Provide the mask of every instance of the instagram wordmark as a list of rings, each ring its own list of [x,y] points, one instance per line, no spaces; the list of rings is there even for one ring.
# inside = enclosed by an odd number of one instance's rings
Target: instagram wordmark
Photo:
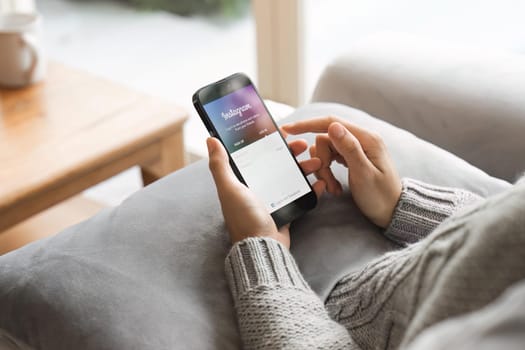
[[[248,111],[246,110],[250,110],[253,107],[249,104],[246,104],[234,109],[231,109],[227,112],[221,112],[221,116],[226,120],[236,116],[242,117],[242,113]]]

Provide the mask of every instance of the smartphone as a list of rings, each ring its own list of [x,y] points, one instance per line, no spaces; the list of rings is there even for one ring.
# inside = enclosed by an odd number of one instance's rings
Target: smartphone
[[[193,96],[193,103],[210,135],[219,139],[229,154],[230,164],[238,179],[251,189],[264,204],[278,227],[288,223],[315,207],[317,198],[310,184],[284,139],[254,85],[247,76],[241,73],[237,73],[199,89]]]

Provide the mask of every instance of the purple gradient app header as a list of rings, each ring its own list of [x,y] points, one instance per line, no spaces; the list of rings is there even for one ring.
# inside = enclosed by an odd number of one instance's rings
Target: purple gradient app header
[[[204,108],[229,152],[232,153],[260,139],[277,131],[272,119],[266,110],[265,106],[252,85],[248,85],[225,96],[204,105]]]

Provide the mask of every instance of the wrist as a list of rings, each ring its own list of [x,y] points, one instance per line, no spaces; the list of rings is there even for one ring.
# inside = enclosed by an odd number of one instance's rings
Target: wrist
[[[245,293],[260,286],[291,287],[298,289],[311,290],[303,278],[290,252],[279,242],[269,237],[249,237],[235,244],[231,249],[226,259],[225,267],[229,285],[235,302]]]
[[[392,187],[390,195],[387,197],[386,202],[387,203],[381,224],[379,226],[386,229],[390,224],[392,220],[395,210],[400,200],[403,189],[403,185],[400,179],[397,180],[397,185]]]
[[[273,231],[252,233],[250,234],[235,235],[231,235],[232,244],[238,243],[246,239],[253,238],[269,238],[274,240],[278,242],[288,249],[290,248],[290,240],[287,228],[285,228],[285,232]]]
[[[286,234],[279,232],[274,233],[268,236],[265,237],[273,239],[275,240],[282,244],[285,248],[289,250],[290,248],[290,239],[288,231],[288,229],[286,229]]]
[[[388,191],[384,191],[381,196],[379,201],[375,201],[374,205],[376,206],[373,211],[376,215],[369,217],[370,220],[376,225],[382,228],[387,228],[392,220],[395,210],[401,197],[403,186],[400,179],[398,182],[398,186],[392,186]]]

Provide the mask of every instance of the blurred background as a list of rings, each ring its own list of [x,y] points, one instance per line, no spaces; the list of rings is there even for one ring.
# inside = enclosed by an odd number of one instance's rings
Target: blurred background
[[[99,75],[140,91],[169,100],[186,108],[192,116],[185,126],[185,146],[191,160],[206,156],[204,140],[207,134],[191,104],[191,96],[197,88],[237,71],[246,72],[258,84],[265,98],[295,106],[305,103],[310,97],[316,81],[325,66],[359,40],[383,32],[401,32],[431,39],[445,40],[461,45],[476,46],[489,50],[497,49],[525,53],[525,2],[514,0],[422,0],[272,0],[119,0],[113,1],[61,0],[0,0],[0,11],[33,11],[36,7],[43,17],[43,40],[48,58]],[[138,169],[132,169],[87,191],[86,195],[110,205],[114,205],[142,186]]]

